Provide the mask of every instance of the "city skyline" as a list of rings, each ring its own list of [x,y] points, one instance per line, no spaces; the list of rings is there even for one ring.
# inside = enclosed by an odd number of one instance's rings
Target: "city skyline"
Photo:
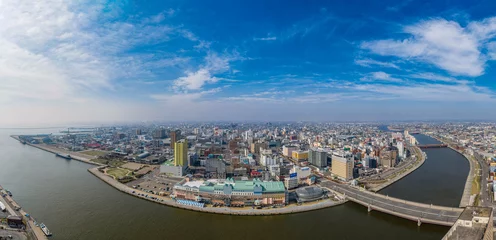
[[[350,3],[334,1],[305,4],[296,2],[276,1],[268,3],[264,1],[209,3],[203,1],[151,2],[145,5],[133,2],[89,1],[45,1],[34,4],[30,1],[5,1],[0,4],[0,68],[0,111],[7,113],[0,120],[0,126],[32,126],[37,124],[100,123],[151,121],[347,121],[426,120],[493,120],[496,116],[495,107],[494,62],[496,55],[496,16],[492,11],[496,3],[489,1],[474,1],[427,2],[411,0],[401,1],[385,1],[383,5],[364,2]]]

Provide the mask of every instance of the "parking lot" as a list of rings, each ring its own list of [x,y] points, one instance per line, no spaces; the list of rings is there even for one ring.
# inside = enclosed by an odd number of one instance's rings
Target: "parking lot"
[[[161,175],[157,171],[153,171],[153,172],[144,176],[140,179],[127,183],[126,185],[133,188],[144,191],[148,193],[160,195],[169,195],[172,193],[173,187],[176,183],[182,180],[181,178],[174,178]]]

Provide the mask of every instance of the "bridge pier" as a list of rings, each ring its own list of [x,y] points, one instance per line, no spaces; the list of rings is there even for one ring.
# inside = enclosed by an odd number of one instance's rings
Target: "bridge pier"
[[[418,227],[422,226],[421,225],[421,221],[419,217],[417,223]]]
[[[368,212],[371,212],[372,210],[371,206],[372,205],[368,204]]]

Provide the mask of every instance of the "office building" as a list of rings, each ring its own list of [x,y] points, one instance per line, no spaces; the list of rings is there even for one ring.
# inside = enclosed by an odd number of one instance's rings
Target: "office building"
[[[309,161],[310,164],[319,168],[322,168],[327,166],[327,152],[321,149],[310,149],[308,153],[308,157]]]
[[[142,135],[142,130],[140,129],[136,129],[136,130],[135,134],[138,135]]]
[[[299,186],[298,179],[299,178],[293,177],[294,178],[289,177],[284,179],[284,183],[285,187],[289,190],[296,188]]]
[[[186,139],[183,139],[176,142],[175,141],[174,150],[174,165],[177,166],[183,166],[187,165],[188,161],[188,143]]]
[[[292,158],[296,160],[301,161],[308,160],[308,151],[301,151],[297,150],[299,151],[293,151],[292,154]]]
[[[405,158],[404,145],[405,144],[401,141],[398,141],[397,144],[398,152],[398,156],[401,158]]]
[[[388,168],[397,166],[396,165],[396,163],[398,152],[397,150],[389,148],[388,148],[381,150],[379,158],[380,158],[381,165],[384,167],[388,167]]]
[[[333,157],[332,155],[332,174],[341,179],[347,181],[352,179],[353,177],[353,172],[354,164],[352,159],[348,157],[343,157],[334,155]]]
[[[290,145],[286,145],[284,146],[283,147],[283,155],[287,157],[292,157],[292,152],[295,150],[297,150],[297,147],[295,146]]]
[[[164,129],[156,129],[153,133],[153,138],[157,139],[161,139],[166,138],[166,130]]]
[[[180,139],[180,134],[181,134],[180,130],[173,130],[175,131],[171,131],[169,135],[170,135],[171,143],[170,141],[170,145],[172,149],[175,145],[176,141]]]

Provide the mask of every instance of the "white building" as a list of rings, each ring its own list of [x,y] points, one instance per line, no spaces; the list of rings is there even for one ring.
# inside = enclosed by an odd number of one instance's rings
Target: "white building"
[[[404,149],[404,145],[402,141],[398,141],[397,146],[398,150],[398,154],[401,158],[405,158],[406,156]]]

